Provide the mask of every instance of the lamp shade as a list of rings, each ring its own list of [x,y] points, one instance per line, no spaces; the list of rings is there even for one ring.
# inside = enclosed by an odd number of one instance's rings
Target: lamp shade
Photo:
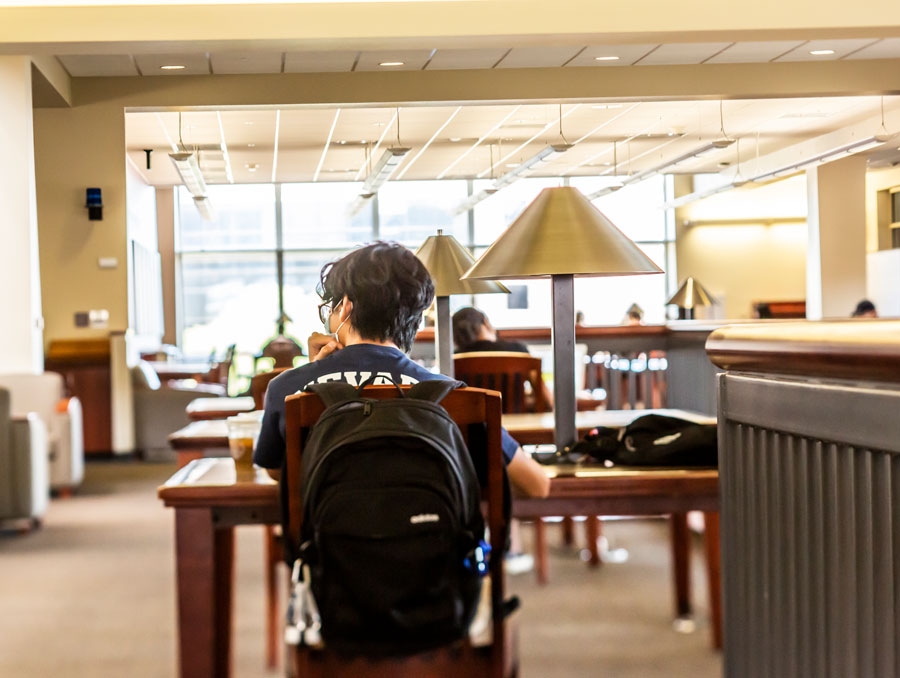
[[[577,189],[572,187],[545,188],[535,199],[466,273],[462,280],[483,279],[515,279],[558,275],[603,276],[661,273],[661,269],[654,263]]]
[[[500,283],[486,280],[459,280],[474,263],[474,259],[467,249],[462,246],[452,235],[444,235],[440,229],[436,235],[429,236],[416,252],[416,256],[422,261],[434,281],[435,287],[435,296],[439,297],[460,294],[510,293],[508,289]]]
[[[636,303],[632,303],[630,307],[627,309],[626,314],[636,313],[639,314],[643,314],[644,312],[642,308]]]
[[[688,277],[683,282],[677,291],[666,303],[668,305],[674,305],[684,309],[691,309],[701,306],[711,306],[713,303],[713,298],[705,288],[696,280],[692,277]]]

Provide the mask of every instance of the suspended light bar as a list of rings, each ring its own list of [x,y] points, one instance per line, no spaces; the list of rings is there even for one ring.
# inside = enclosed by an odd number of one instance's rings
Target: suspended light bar
[[[207,186],[200,169],[196,153],[192,152],[176,152],[169,155],[185,186],[192,195],[196,197],[205,197],[207,193]]]
[[[472,209],[479,203],[485,199],[496,193],[498,189],[494,185],[481,190],[478,192],[473,194],[459,204],[454,210],[454,214],[457,215]]]
[[[374,197],[375,193],[363,193],[358,195],[350,205],[348,209],[348,213],[351,217],[355,215]]]
[[[474,194],[458,205],[455,209],[455,214],[459,214],[473,208],[477,204],[499,190],[508,186],[520,178],[528,176],[556,159],[571,148],[573,144],[554,144],[546,147],[505,174],[495,180],[493,185]]]
[[[212,207],[211,202],[207,196],[194,196],[193,199],[195,205],[204,221],[213,221],[215,218],[215,213]]]
[[[750,180],[757,182],[763,182],[775,178],[780,178],[795,173],[812,165],[825,163],[855,154],[867,151],[890,142],[899,135],[878,134],[870,136],[827,151],[807,159],[769,171],[754,177]]]
[[[376,162],[371,171],[365,180],[361,194],[375,194],[385,182],[390,178],[401,162],[403,158],[410,150],[408,147],[393,147],[385,150],[380,159]]]
[[[588,199],[593,200],[616,191],[628,185],[640,182],[686,161],[706,156],[716,151],[728,148],[736,141],[732,139],[722,138],[713,141],[695,150],[683,154],[658,166],[644,170],[628,177],[618,185],[606,187],[588,195]]]

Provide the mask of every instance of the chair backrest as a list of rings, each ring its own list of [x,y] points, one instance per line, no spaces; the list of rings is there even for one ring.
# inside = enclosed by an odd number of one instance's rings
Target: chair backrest
[[[544,412],[548,410],[542,377],[541,359],[524,353],[512,352],[471,352],[454,355],[454,370],[456,378],[473,387],[499,391],[502,396],[503,413]],[[532,395],[530,399],[526,397],[525,383],[530,383]]]
[[[265,394],[270,381],[289,368],[277,368],[271,371],[259,373],[255,375],[251,378],[250,391],[254,401],[254,409],[259,410],[264,409],[264,404]]]
[[[5,374],[0,375],[0,386],[9,390],[11,397],[11,411],[13,416],[23,416],[30,412],[36,412],[44,423],[49,426],[55,412],[57,404],[64,396],[64,383],[61,375],[51,372],[44,372],[39,374],[29,373]]]
[[[469,428],[482,423],[486,428],[486,485],[482,489],[482,504],[486,509],[492,552],[501,553],[506,527],[503,512],[503,464],[501,438],[501,403],[497,393],[475,388],[453,390],[441,403],[458,426],[467,442]],[[287,536],[295,539],[299,536],[302,525],[301,466],[303,447],[307,432],[318,420],[325,408],[317,394],[301,393],[285,398],[286,451],[286,469],[281,481],[288,500],[287,511]],[[395,663],[392,675],[399,678],[409,675],[477,675],[502,676],[505,650],[502,605],[504,596],[503,563],[502,558],[490,558],[491,581],[491,603],[494,641],[487,659],[489,671],[468,674],[456,666],[456,673],[436,674],[418,672],[419,668],[411,669],[412,673],[400,671]],[[341,678],[359,675],[360,666],[331,659],[324,663],[317,661],[320,667],[328,666],[328,678]],[[363,396],[381,399],[398,397],[397,387],[392,386],[371,386],[364,389]],[[297,652],[302,655],[310,654],[301,648]],[[321,675],[327,675],[323,668]]]
[[[304,355],[302,347],[295,341],[289,337],[282,335],[278,335],[266,344],[257,358],[269,358],[274,359],[274,368],[289,368],[293,367],[294,358]]]

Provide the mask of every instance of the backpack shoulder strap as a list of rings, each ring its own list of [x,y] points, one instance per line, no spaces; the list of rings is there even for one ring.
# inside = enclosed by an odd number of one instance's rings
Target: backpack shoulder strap
[[[457,388],[465,387],[464,383],[459,381],[448,379],[430,379],[418,383],[412,386],[407,393],[407,397],[439,403],[453,390]]]
[[[324,383],[316,383],[310,384],[305,387],[304,391],[315,393],[321,398],[326,408],[336,404],[360,400],[360,397],[355,387],[345,382],[326,382]]]

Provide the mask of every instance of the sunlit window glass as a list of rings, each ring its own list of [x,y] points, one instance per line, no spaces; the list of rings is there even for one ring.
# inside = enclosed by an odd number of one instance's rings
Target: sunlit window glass
[[[212,222],[203,220],[189,192],[181,186],[177,191],[179,223],[178,247],[180,251],[197,251],[271,249],[275,247],[275,205],[274,186],[270,184],[246,184],[242,185],[217,185],[208,187],[208,196],[214,215]]]
[[[417,247],[438,229],[443,229],[444,235],[452,235],[465,244],[467,240],[467,213],[454,214],[455,209],[467,196],[466,181],[442,181],[392,181],[384,185],[379,192],[380,238],[384,240],[393,240],[412,247]]]
[[[627,185],[619,190],[594,200],[594,205],[633,241],[661,241],[665,239],[666,229],[665,212],[662,208],[664,201],[664,177],[660,175],[642,181]],[[607,177],[580,177],[571,179],[570,185],[577,188],[587,195],[609,185],[613,180]]]
[[[236,344],[239,351],[257,353],[266,338],[273,334],[277,313],[277,288],[275,254],[268,253],[251,253],[181,254],[182,320],[183,324],[182,349],[186,355],[208,355],[213,350],[221,354],[229,344]]]
[[[367,202],[354,214],[350,215],[350,208],[359,194],[362,183],[325,182],[285,184],[281,187],[283,244],[286,249],[312,249],[349,246],[367,242],[372,239],[372,202]]]

